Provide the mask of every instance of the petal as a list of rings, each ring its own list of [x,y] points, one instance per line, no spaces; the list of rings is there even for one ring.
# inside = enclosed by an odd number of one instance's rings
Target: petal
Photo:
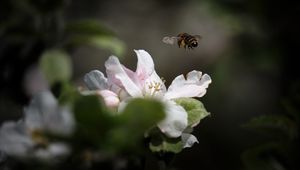
[[[97,70],[92,70],[94,71],[91,71],[84,76],[84,81],[87,86],[90,90],[101,90],[108,89],[107,79],[102,72],[101,72]]]
[[[74,115],[71,113],[69,108],[67,107],[58,107],[52,112],[44,115],[45,128],[46,128],[45,130],[55,134],[67,136],[71,134],[74,131],[75,127],[75,122]]]
[[[211,77],[210,79],[209,75],[205,74],[202,76],[200,75],[203,74],[199,71],[193,71],[188,73],[187,78],[186,80],[183,75],[177,76],[173,81],[168,89],[168,91],[165,95],[165,98],[170,99],[172,99],[182,97],[201,97],[206,94],[206,89],[211,82]]]
[[[124,66],[123,67],[124,71],[125,71],[129,78],[133,81],[135,85],[137,85],[139,89],[142,89],[142,87],[144,83],[144,81],[140,80],[137,75],[136,73],[129,69]]]
[[[44,129],[45,121],[44,117],[42,117],[46,114],[54,112],[57,107],[57,102],[52,93],[48,91],[44,91],[35,95],[31,101],[29,106],[28,107],[24,109],[25,115],[25,124],[27,128],[32,129]],[[47,121],[49,121],[50,120],[45,120]]]
[[[111,108],[119,107],[118,106],[120,102],[120,100],[117,95],[118,94],[116,94],[113,92],[109,90],[100,90],[102,91],[97,91],[97,94],[102,96],[106,105],[107,106]]]
[[[147,76],[150,76],[154,70],[154,63],[152,58],[150,54],[144,50],[134,50],[137,55],[138,59],[137,67],[136,72],[137,75],[141,81],[143,81],[149,77]]]
[[[141,90],[128,75],[124,69],[124,66],[121,65],[117,57],[113,56],[111,56],[105,63],[107,74],[109,81],[109,83],[113,84],[117,84],[122,87],[124,87],[127,92],[133,97],[142,96],[142,94]]]
[[[183,148],[185,148],[192,147],[194,143],[199,143],[197,139],[194,135],[186,133],[182,133],[181,140],[182,138]]]
[[[159,127],[161,131],[169,137],[174,138],[179,137],[187,126],[188,121],[187,120],[187,114],[183,107],[180,106],[175,103],[176,102],[171,101],[167,101],[165,102],[166,106],[166,116],[164,120],[159,123],[158,122],[158,127]]]
[[[34,146],[34,144],[30,137],[27,134],[26,129],[23,122],[6,122],[1,126],[0,133],[0,150],[4,152],[8,155],[16,156],[21,157],[26,157],[30,149],[31,150]]]
[[[202,72],[194,70],[190,72],[187,74],[187,81],[191,82],[192,83],[196,83],[201,79],[202,73]]]
[[[57,134],[66,135],[70,134],[73,130],[75,125],[75,123],[73,115],[67,107],[60,107],[53,94],[48,91],[46,91],[36,95],[31,102],[31,103],[27,109],[25,109],[25,123],[26,127],[30,130],[34,129],[43,130]]]

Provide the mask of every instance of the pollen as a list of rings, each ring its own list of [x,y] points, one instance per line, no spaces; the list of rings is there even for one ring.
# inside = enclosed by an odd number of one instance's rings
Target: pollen
[[[154,96],[156,92],[158,92],[162,90],[162,83],[160,82],[154,82],[156,81],[148,83],[148,88],[150,91],[150,95],[153,96]]]
[[[37,146],[41,146],[44,147],[48,145],[48,141],[46,137],[44,135],[40,130],[31,130],[30,132],[32,140],[36,143]]]
[[[151,91],[152,88],[154,91],[160,91],[162,88],[162,84],[159,82],[153,82],[149,83],[148,87]]]

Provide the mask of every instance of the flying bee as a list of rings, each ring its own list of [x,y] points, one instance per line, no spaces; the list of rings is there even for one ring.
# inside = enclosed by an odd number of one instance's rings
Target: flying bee
[[[181,33],[174,37],[169,37],[167,36],[162,39],[162,40],[164,43],[173,45],[177,42],[179,48],[183,47],[184,48],[188,47],[188,49],[192,49],[198,46],[198,43],[201,38],[201,36],[199,35],[191,35],[187,33]]]

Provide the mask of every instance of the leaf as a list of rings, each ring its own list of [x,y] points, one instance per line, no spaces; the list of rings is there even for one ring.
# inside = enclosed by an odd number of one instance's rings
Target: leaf
[[[264,115],[254,118],[244,125],[244,127],[255,129],[261,132],[264,132],[270,135],[273,135],[285,138],[286,137],[288,137],[290,139],[294,139],[297,135],[297,126],[296,122],[295,122],[289,118],[283,115]]]
[[[95,20],[82,20],[80,21],[74,22],[68,25],[67,24],[66,30],[65,30],[68,36],[67,41],[67,45],[88,45],[97,47],[110,50],[111,51],[116,55],[118,56],[122,56],[124,54],[125,50],[125,44],[115,36],[113,32],[99,22]]]
[[[158,101],[151,99],[134,99],[129,102],[125,109],[118,117],[119,127],[111,131],[109,139],[109,143],[115,147],[119,148],[123,148],[127,149],[137,147],[137,143],[141,142],[144,137],[145,132],[156,125],[160,121],[165,117],[164,108],[162,104]]]
[[[210,115],[210,113],[206,111],[206,110],[203,104],[198,100],[191,98],[179,98],[174,101],[179,105],[180,105],[187,111],[188,115],[188,125],[192,127],[196,126],[202,119],[209,115]]]
[[[122,56],[124,54],[125,50],[125,44],[120,40],[115,37],[107,36],[93,36],[95,37],[90,37],[89,42],[90,44],[96,46],[94,47],[98,47],[110,50],[111,51],[116,55],[118,56]]]
[[[158,128],[155,128],[150,131],[149,135],[151,139],[149,146],[149,147],[152,152],[161,152],[166,153],[168,152],[177,153],[181,152],[183,148],[183,144],[181,140],[181,138],[169,138],[162,133],[161,132]]]
[[[39,63],[40,67],[49,83],[51,85],[58,82],[64,82],[70,80],[72,73],[72,68],[71,61],[68,54],[61,50],[57,49],[52,49],[54,50],[49,50],[44,52]]]
[[[164,107],[162,103],[156,100],[150,99],[132,99],[134,100],[130,101],[124,110],[121,114],[120,119],[125,122],[127,127],[143,132],[154,126],[165,117]],[[139,127],[138,129],[136,128]]]
[[[102,35],[110,36],[114,36],[114,33],[109,29],[98,21],[96,20],[89,19],[87,20],[79,20],[72,22],[71,22],[66,25],[66,30],[65,28],[66,33],[70,34],[89,35],[94,36],[99,35],[104,36]]]
[[[154,152],[168,152],[177,153],[181,152],[183,148],[181,140],[177,139],[172,139],[170,138],[169,140],[165,140],[159,145],[153,145],[153,143],[150,143],[150,147],[149,145],[151,151]]]
[[[75,102],[74,107],[75,118],[78,125],[78,130],[81,135],[89,141],[93,143],[99,143],[104,140],[108,131],[114,127],[114,120],[112,116],[102,105],[102,102],[98,96],[94,95],[91,95],[87,96],[82,96]]]

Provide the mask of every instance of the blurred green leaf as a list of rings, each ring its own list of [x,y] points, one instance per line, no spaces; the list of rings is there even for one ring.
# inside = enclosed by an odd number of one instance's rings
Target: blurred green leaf
[[[118,117],[119,127],[111,131],[109,139],[109,143],[115,147],[129,149],[127,148],[138,147],[137,143],[141,142],[144,137],[145,132],[156,125],[160,121],[165,117],[164,109],[163,105],[159,101],[148,99],[134,99],[129,102],[125,109]]]
[[[70,80],[72,73],[72,67],[70,58],[68,54],[61,50],[55,49],[51,50],[49,50],[43,53],[41,57],[39,65],[43,72],[46,78],[50,84],[51,85],[58,82],[64,82]]]
[[[278,137],[278,136],[284,139],[287,137],[290,139],[294,139],[297,135],[297,126],[296,122],[287,117],[283,115],[264,115],[254,118],[244,125],[244,127],[249,128],[255,129],[261,132],[265,132],[270,135],[274,135],[274,137]]]
[[[183,148],[183,143],[182,145],[181,139],[175,138],[168,138],[163,141],[162,142],[162,143],[158,145],[154,145],[153,143],[150,143],[150,148],[152,152],[168,152],[177,153],[181,152]]]
[[[88,140],[93,140],[90,142],[94,143],[98,143],[99,141],[103,141],[107,132],[114,127],[114,120],[111,114],[102,106],[102,102],[98,96],[94,95],[90,95],[86,96],[82,96],[75,102],[74,107],[75,118],[78,125],[78,131]]]
[[[181,138],[169,138],[162,133],[161,132],[158,128],[153,128],[149,133],[150,138],[151,136],[151,140],[149,146],[149,147],[152,152],[161,152],[166,153],[168,152],[177,153],[181,152],[183,148],[183,144],[181,140]]]
[[[95,36],[99,35],[104,36],[102,35],[110,36],[114,36],[114,33],[109,29],[98,21],[96,20],[89,19],[87,20],[76,20],[78,21],[69,22],[66,26],[66,27],[65,31],[69,34],[86,35]]]
[[[198,100],[191,98],[179,98],[175,100],[176,103],[180,105],[187,111],[188,115],[188,125],[192,127],[197,124],[204,118],[209,115],[210,115],[210,113],[206,111],[206,110],[203,104]]]
[[[135,99],[131,101],[130,101],[120,116],[121,121],[122,121],[126,122],[126,126],[127,126],[132,129],[137,129],[135,128],[139,127],[138,131],[143,132],[154,126],[165,117],[164,107],[162,103],[156,100],[150,99]]]
[[[122,56],[124,54],[125,50],[125,45],[122,41],[115,37],[107,36],[94,36],[89,39],[89,42],[90,44],[96,46],[94,47],[98,47],[110,50],[111,51],[116,55],[118,56]]]
[[[79,21],[73,22],[66,26],[66,34],[68,35],[67,40],[67,45],[88,45],[97,47],[110,50],[111,51],[116,55],[118,56],[122,56],[124,54],[125,50],[125,44],[115,36],[113,32],[109,29],[96,20],[83,20]]]

